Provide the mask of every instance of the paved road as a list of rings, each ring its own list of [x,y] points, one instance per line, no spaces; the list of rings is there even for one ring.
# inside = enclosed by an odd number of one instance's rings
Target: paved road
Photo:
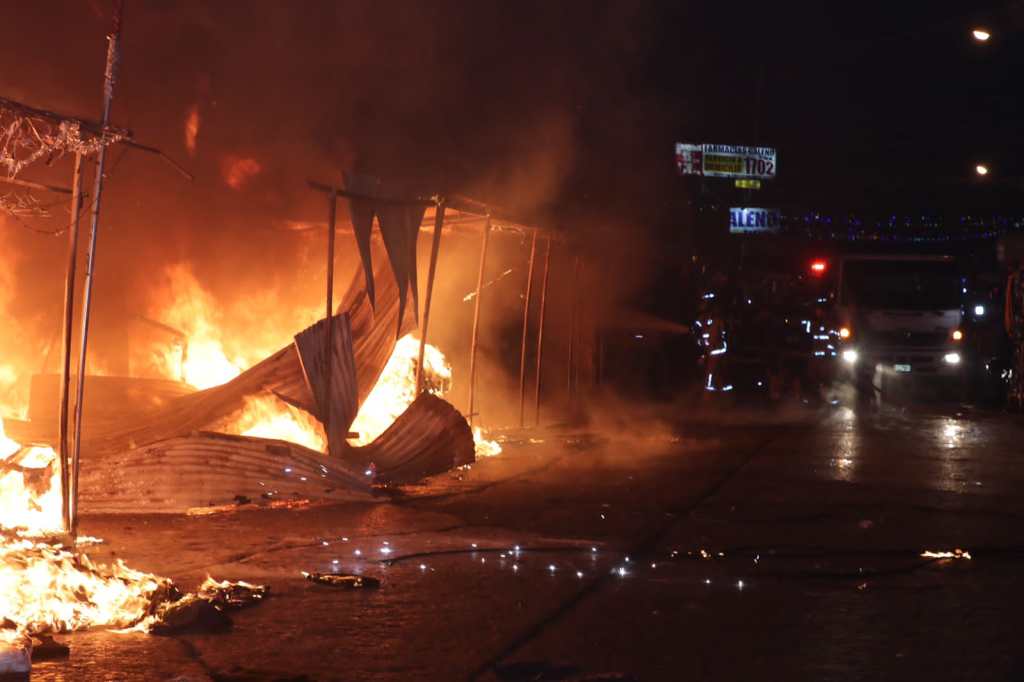
[[[887,408],[859,413],[842,406],[825,412],[748,412],[720,420],[688,410],[664,410],[660,418],[612,412],[586,433],[550,432],[507,445],[505,454],[376,504],[243,512],[204,517],[86,517],[82,532],[108,539],[98,558],[118,555],[134,566],[173,577],[189,588],[209,574],[267,583],[275,595],[262,605],[237,614],[231,633],[168,637],[96,633],[70,635],[71,659],[37,665],[32,679],[409,680],[585,679],[700,680],[1024,679],[1024,652],[1018,623],[1024,610],[1024,536],[1024,417],[951,408]],[[301,571],[352,571],[381,578],[377,591],[345,592],[306,583]],[[919,556],[923,550],[968,549],[973,559],[933,560]]]

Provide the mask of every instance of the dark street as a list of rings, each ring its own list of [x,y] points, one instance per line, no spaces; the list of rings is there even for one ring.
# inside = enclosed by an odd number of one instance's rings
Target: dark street
[[[887,408],[866,415],[841,406],[825,412],[753,413],[726,426],[706,426],[700,419],[624,420],[622,430],[545,434],[542,442],[507,442],[503,455],[482,461],[466,472],[442,475],[376,503],[289,510],[244,511],[207,516],[86,517],[82,532],[107,539],[93,557],[123,557],[132,567],[163,574],[191,588],[208,574],[268,584],[272,598],[235,616],[232,632],[170,637],[100,632],[69,635],[70,660],[34,665],[34,679],[204,680],[631,679],[906,679],[1007,680],[1024,673],[1015,621],[1024,601],[1018,574],[1023,553],[1018,526],[1024,511],[1020,421],[1007,415],[939,407]],[[341,590],[304,581],[299,571],[348,572],[380,577],[378,590]],[[920,554],[960,548],[972,559],[932,559]]]

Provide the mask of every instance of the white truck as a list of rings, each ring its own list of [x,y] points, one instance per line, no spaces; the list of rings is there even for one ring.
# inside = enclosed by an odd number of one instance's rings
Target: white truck
[[[883,393],[912,379],[939,380],[949,388],[959,391],[966,385],[966,366],[962,305],[965,289],[955,260],[949,256],[887,255],[845,255],[840,261],[837,309],[840,346],[839,357],[843,370],[865,394],[871,389]]]

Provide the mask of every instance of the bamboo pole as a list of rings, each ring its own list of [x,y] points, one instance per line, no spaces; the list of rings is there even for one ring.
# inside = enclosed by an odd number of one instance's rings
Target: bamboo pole
[[[58,449],[60,457],[62,504],[62,518],[64,529],[69,531],[71,527],[70,502],[70,463],[68,423],[70,395],[70,370],[72,351],[72,334],[74,310],[74,297],[80,224],[82,169],[82,155],[79,151],[75,155],[72,186],[71,217],[69,233],[68,262],[65,286],[62,345],[61,386],[61,396],[58,431],[59,435]]]
[[[432,241],[426,293],[423,315],[423,319],[416,371],[416,390],[417,396],[423,389],[424,374],[423,369],[434,281],[445,214],[445,201],[443,197],[438,197],[436,201],[434,229]]]
[[[535,426],[539,426],[540,420],[542,373],[543,345],[543,337],[546,307],[546,297],[548,288],[552,242],[548,236],[544,267],[544,273],[541,290],[537,342],[535,393]]]
[[[87,355],[88,332],[91,307],[91,297],[94,274],[100,211],[107,152],[107,144],[99,149],[97,167],[95,175],[90,224],[90,239],[87,256],[83,300],[80,347],[77,382],[74,430],[74,444],[72,453],[72,481],[69,492],[70,502],[70,532],[73,537],[77,535],[78,511],[77,506],[83,402]],[[104,94],[101,126],[105,128],[109,123],[118,63],[123,2],[117,2],[115,6],[113,28],[108,37],[108,46],[104,79]]]
[[[326,341],[327,345],[326,364],[327,378],[323,409],[324,409],[323,422],[326,428],[330,422],[330,408],[333,366],[333,319],[334,315],[333,300],[334,283],[336,206],[337,202],[337,195],[332,193],[329,197],[327,256],[327,276],[326,309],[327,326]]]
[[[525,296],[523,307],[523,319],[521,341],[520,368],[519,377],[519,427],[523,429],[525,420],[525,402],[526,356],[528,331],[529,309],[531,300],[537,242],[537,230],[535,229],[532,236]]]
[[[469,402],[468,417],[471,428],[474,420],[474,397],[476,366],[476,355],[478,343],[479,322],[481,306],[481,292],[483,285],[487,252],[491,225],[490,217],[488,216],[484,225],[476,291],[470,353],[469,388]]]

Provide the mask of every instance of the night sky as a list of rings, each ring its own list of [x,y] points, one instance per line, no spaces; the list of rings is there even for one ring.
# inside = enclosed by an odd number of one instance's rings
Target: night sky
[[[149,160],[124,160],[122,184],[135,193],[134,183],[160,184],[176,203],[199,202],[208,210],[238,211],[222,195],[225,157],[253,158],[262,169],[238,194],[268,220],[311,216],[306,176],[337,180],[345,169],[372,173],[407,191],[462,191],[509,207],[525,215],[563,224],[594,222],[625,226],[677,223],[694,186],[674,176],[672,145],[677,141],[772,145],[779,149],[779,179],[758,198],[780,204],[837,210],[875,208],[980,208],[1013,206],[1022,182],[1018,154],[1022,101],[1014,76],[1024,56],[1024,8],[1016,3],[945,3],[431,2],[184,2],[128,0],[125,21],[125,54],[113,119],[180,159],[197,174],[197,183],[183,190]],[[0,27],[9,65],[0,74],[0,92],[33,103],[96,117],[110,2],[92,0],[54,5],[22,2]],[[184,150],[182,126],[192,106],[202,115],[196,154]],[[995,39],[983,47],[971,41],[968,30],[977,24],[991,28]],[[972,175],[975,162],[987,161],[995,172],[982,186]]]

